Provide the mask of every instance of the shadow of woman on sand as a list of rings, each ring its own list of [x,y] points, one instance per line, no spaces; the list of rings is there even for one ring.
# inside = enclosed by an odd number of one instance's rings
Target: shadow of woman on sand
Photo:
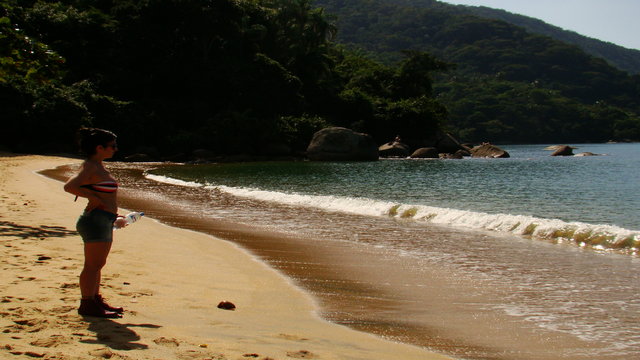
[[[69,230],[61,226],[51,226],[43,225],[37,226],[21,225],[6,221],[0,221],[0,236],[14,236],[22,238],[22,239],[33,238],[64,237],[77,235],[77,232]]]
[[[137,333],[129,328],[136,327],[153,328],[154,330],[162,326],[151,324],[145,324],[119,323],[112,320],[94,317],[83,316],[84,320],[89,323],[88,330],[93,332],[97,335],[95,340],[81,340],[81,342],[91,344],[103,344],[110,348],[118,350],[124,350],[147,349],[148,345],[138,342],[141,338]]]
[[[67,228],[60,226],[52,226],[42,225],[38,226],[20,225],[7,221],[0,221],[0,236],[16,236],[24,239],[33,238],[61,237],[77,235],[76,231],[67,230]]]

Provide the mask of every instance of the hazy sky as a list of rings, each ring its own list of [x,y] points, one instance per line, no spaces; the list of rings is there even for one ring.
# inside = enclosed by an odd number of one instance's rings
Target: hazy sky
[[[499,9],[503,9],[510,12],[540,19],[550,24],[593,38],[609,42],[632,49],[640,49],[640,0],[439,0],[446,3],[479,6],[484,6]]]

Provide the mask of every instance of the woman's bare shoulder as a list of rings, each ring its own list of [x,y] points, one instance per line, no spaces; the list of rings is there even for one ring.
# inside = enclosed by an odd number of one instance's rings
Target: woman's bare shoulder
[[[87,180],[97,176],[99,172],[99,166],[94,162],[87,160],[85,160],[80,166],[80,167],[76,177],[81,178],[86,181]]]

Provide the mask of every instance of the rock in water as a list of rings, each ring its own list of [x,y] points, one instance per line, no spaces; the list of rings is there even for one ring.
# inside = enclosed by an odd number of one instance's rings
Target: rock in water
[[[410,155],[410,151],[408,146],[402,142],[395,142],[386,143],[382,145],[378,148],[380,158],[381,157],[406,157]]]
[[[510,156],[508,152],[496,146],[489,144],[482,144],[471,149],[471,153],[472,157],[479,158],[477,157],[486,158],[509,158]]]
[[[550,155],[553,156],[573,156],[573,147],[565,145],[561,146],[560,146]]]
[[[372,137],[366,134],[358,133],[346,128],[336,127],[329,127],[321,130],[315,133],[307,149],[307,156],[310,160],[317,161],[373,161],[378,160],[378,149]]]
[[[438,150],[434,147],[427,147],[423,148],[420,148],[414,151],[412,155],[411,154],[411,158],[438,158],[439,156]]]

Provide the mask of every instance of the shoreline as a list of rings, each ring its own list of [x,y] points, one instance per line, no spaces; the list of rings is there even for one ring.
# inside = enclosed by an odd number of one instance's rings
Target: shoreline
[[[155,219],[171,226],[210,235],[236,244],[312,296],[319,306],[316,313],[326,321],[394,341],[465,359],[557,359],[560,353],[564,359],[583,360],[578,354],[587,349],[596,352],[606,346],[602,343],[582,341],[574,335],[534,326],[527,321],[492,309],[515,290],[513,286],[503,283],[502,275],[490,285],[476,271],[469,273],[438,261],[413,263],[416,267],[408,268],[402,257],[388,256],[378,248],[380,241],[396,241],[383,233],[402,234],[437,251],[452,252],[445,244],[459,244],[462,240],[470,245],[485,242],[481,235],[434,226],[413,233],[392,219],[383,221],[374,217],[310,210],[245,199],[217,191],[203,191],[199,188],[158,182],[143,175],[146,171],[159,165],[115,163],[110,169],[122,185],[121,206],[144,211]],[[511,252],[545,254],[551,258],[558,257],[557,252],[537,243],[520,247],[517,242],[502,243],[497,249],[506,248],[496,253],[492,250],[483,255],[488,264],[497,264],[500,268],[515,266],[499,258],[511,259]],[[64,166],[45,173],[64,181],[73,171],[73,167]],[[289,224],[301,223],[303,228],[315,222],[312,231],[290,231]],[[532,300],[548,295],[544,291],[530,296]],[[463,252],[455,250],[456,256],[468,256]],[[526,265],[522,270],[529,274],[530,268]],[[526,257],[514,262],[529,262]],[[557,263],[565,263],[562,254]],[[537,269],[537,261],[530,264]],[[357,242],[349,241],[356,236]],[[346,233],[337,228],[348,229]]]
[[[1,239],[6,251],[1,255],[5,280],[0,287],[3,293],[0,311],[4,314],[0,323],[6,338],[0,345],[3,353],[26,356],[40,355],[52,359],[81,359],[93,356],[130,359],[179,358],[210,358],[223,359],[250,358],[273,359],[302,358],[342,359],[443,359],[448,358],[411,345],[396,343],[325,321],[317,315],[317,308],[310,296],[277,271],[272,269],[239,246],[209,235],[166,225],[147,217],[131,227],[116,232],[113,250],[103,273],[104,296],[114,304],[123,305],[128,310],[123,319],[84,319],[75,312],[78,301],[77,277],[82,263],[81,240],[74,230],[76,219],[85,203],[63,193],[60,182],[36,173],[36,171],[79,162],[78,159],[47,156],[0,154],[0,183],[2,187],[0,206]],[[232,301],[238,307],[236,311],[219,310],[215,306],[222,300]]]

